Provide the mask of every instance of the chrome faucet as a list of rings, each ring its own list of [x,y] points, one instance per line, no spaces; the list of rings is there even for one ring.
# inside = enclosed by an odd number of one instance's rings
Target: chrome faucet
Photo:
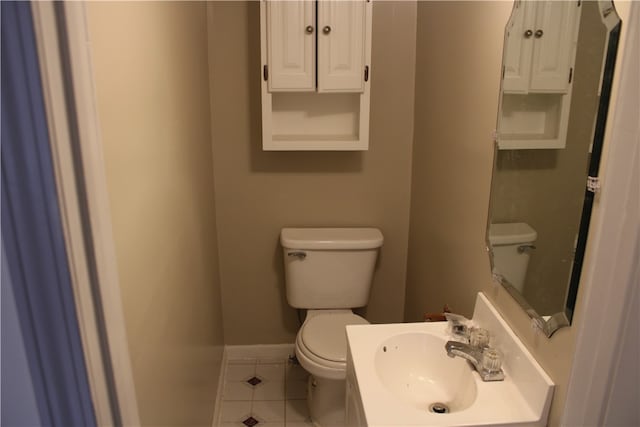
[[[456,341],[449,341],[444,345],[448,356],[453,358],[457,356],[468,360],[474,367],[484,382],[504,380],[504,373],[501,368],[501,357],[498,351],[487,346],[476,346]]]

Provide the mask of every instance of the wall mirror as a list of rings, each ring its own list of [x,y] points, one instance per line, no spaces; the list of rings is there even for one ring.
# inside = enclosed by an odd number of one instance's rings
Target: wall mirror
[[[487,240],[494,279],[502,284],[548,336],[571,323],[582,268],[592,204],[598,182],[597,178],[621,22],[611,1],[595,0],[582,1],[516,0],[505,34],[500,105],[498,114]]]

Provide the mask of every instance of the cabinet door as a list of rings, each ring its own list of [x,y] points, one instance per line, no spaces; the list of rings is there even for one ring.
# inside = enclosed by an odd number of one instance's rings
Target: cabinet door
[[[537,9],[534,33],[534,42],[530,89],[530,91],[563,93],[567,91],[569,86],[570,68],[572,67],[575,53],[576,32],[575,27],[580,10],[577,1],[536,1]]]
[[[362,92],[364,88],[364,78],[366,31],[365,14],[365,0],[319,0],[318,5],[318,92]]]
[[[281,91],[315,91],[315,3],[311,1],[292,1],[268,0],[266,4],[266,12],[267,62],[269,69],[268,87],[270,92]]]
[[[503,91],[510,93],[527,93],[529,86],[533,37],[533,23],[535,15],[535,3],[519,1],[521,2],[516,2],[512,17],[509,24],[505,42],[505,51],[503,61],[504,70],[503,81]]]
[[[346,391],[345,414],[345,425],[351,427],[362,427],[366,425],[364,421],[365,417],[363,411],[362,405],[360,401],[360,395],[357,389],[353,386],[351,381],[346,381]]]

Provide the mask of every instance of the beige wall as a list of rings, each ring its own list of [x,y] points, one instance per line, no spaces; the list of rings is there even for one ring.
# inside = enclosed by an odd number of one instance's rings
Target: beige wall
[[[532,252],[525,283],[524,294],[528,301],[540,314],[548,315],[564,310],[567,288],[572,266],[574,247],[582,212],[589,157],[589,151],[598,104],[598,90],[606,32],[595,2],[588,1],[583,3],[578,41],[566,148],[557,150],[502,150],[498,153],[497,170],[492,185],[492,222],[527,222],[537,231],[536,249]]]
[[[208,82],[206,7],[204,3],[91,2],[87,4],[98,104],[119,273],[134,378],[141,418],[144,425],[211,425],[223,340],[215,234],[215,219]]]
[[[507,2],[419,2],[418,9],[417,64],[416,73],[415,142],[413,157],[412,199],[405,313],[407,321],[420,320],[423,312],[441,310],[445,302],[455,311],[471,316],[476,292],[484,291],[502,313],[557,385],[550,415],[550,426],[558,425],[561,418],[575,342],[576,327],[562,329],[549,339],[532,331],[528,317],[504,290],[492,284],[488,257],[484,248],[493,155],[491,132],[496,123],[503,37],[503,32],[512,5]],[[574,325],[581,324],[578,314],[574,319]]]
[[[440,311],[446,302],[453,310],[471,316],[476,294],[483,286],[481,278],[491,274],[485,247],[485,233],[493,155],[492,132],[495,128],[501,62],[503,30],[512,6],[503,2],[419,2],[418,13],[415,119],[409,260],[405,315],[408,320],[419,320],[425,311]]]
[[[375,226],[381,229],[385,238],[366,315],[373,322],[401,321],[403,316],[405,272],[408,235],[414,87],[416,4],[408,2],[375,2],[373,10],[373,30],[371,118],[370,150],[365,152],[266,152],[261,150],[259,8],[257,2],[213,2],[210,24],[213,34],[210,48],[213,142],[219,248],[226,344],[292,343],[298,328],[296,313],[286,303],[281,250],[278,241],[280,228],[287,226]]]

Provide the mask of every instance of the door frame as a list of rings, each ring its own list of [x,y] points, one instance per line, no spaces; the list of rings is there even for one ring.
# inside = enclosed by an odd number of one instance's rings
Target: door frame
[[[635,266],[640,248],[640,193],[637,187],[640,165],[639,130],[636,123],[640,114],[637,98],[637,82],[634,90],[634,79],[638,78],[632,57],[635,53],[637,69],[637,55],[640,20],[640,4],[616,1],[616,8],[623,24],[613,83],[613,94],[605,138],[605,150],[601,166],[603,180],[601,192],[594,199],[594,214],[590,231],[592,250],[588,252],[585,261],[586,280],[581,285],[583,296],[580,311],[581,322],[577,327],[576,340],[562,422],[562,426],[593,425],[605,425],[607,408],[621,351],[620,340],[626,323],[632,314],[629,310],[638,278]]]
[[[93,77],[86,8],[83,2],[31,2],[43,90],[67,253],[87,370],[98,426],[120,425],[137,427],[140,423],[122,304],[110,214],[107,186]]]

